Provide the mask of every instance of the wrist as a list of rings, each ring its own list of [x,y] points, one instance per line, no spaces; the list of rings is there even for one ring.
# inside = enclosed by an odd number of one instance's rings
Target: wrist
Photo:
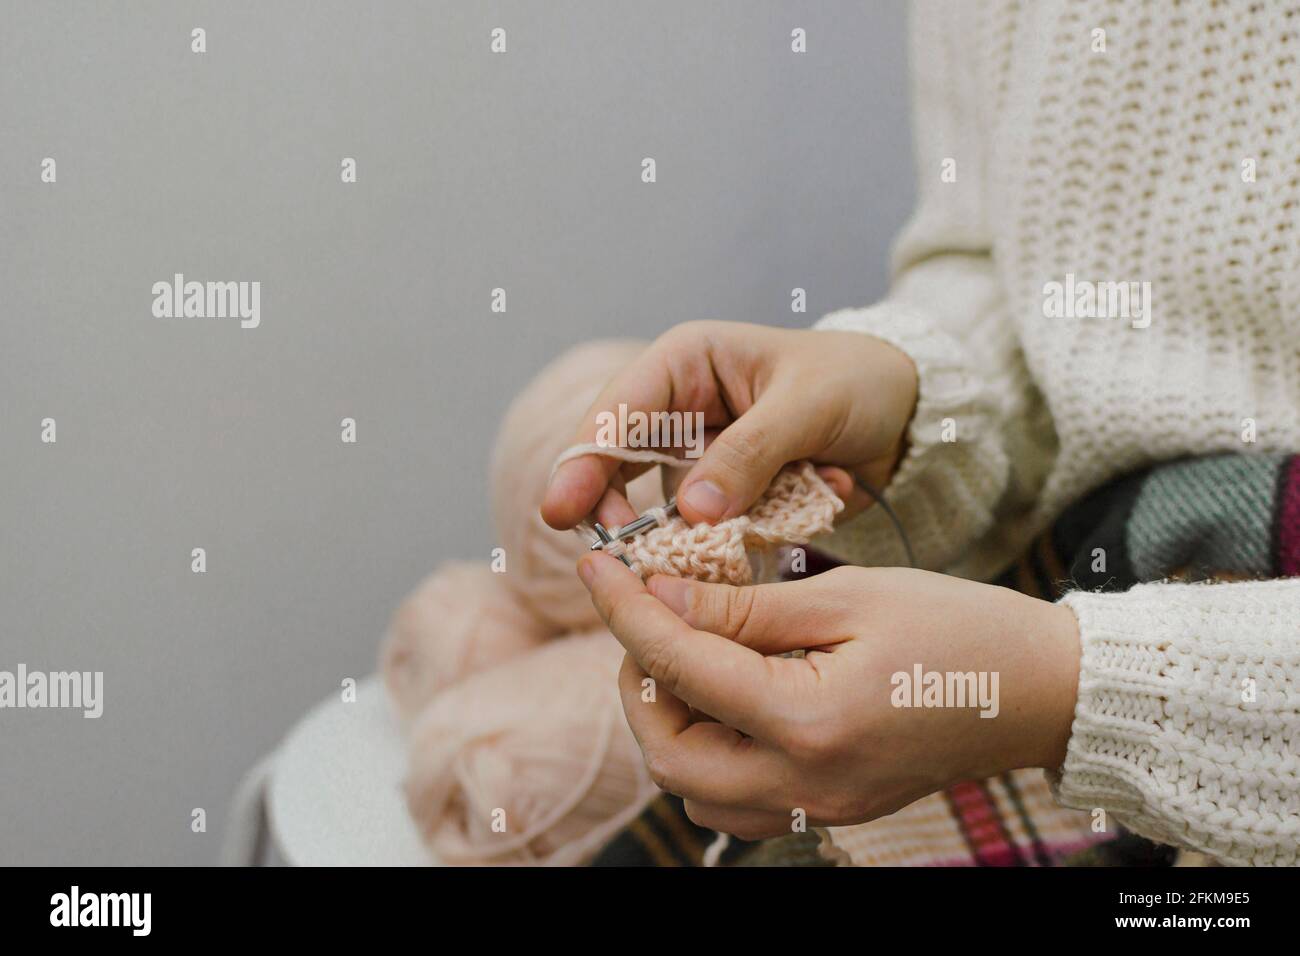
[[[910,355],[892,342],[869,334],[852,333],[865,347],[869,361],[858,365],[872,370],[866,378],[870,383],[870,389],[861,398],[862,408],[870,410],[868,418],[877,434],[876,447],[884,449],[856,469],[857,476],[879,490],[888,484],[908,451],[908,433],[917,408],[920,384],[918,367]]]
[[[1064,763],[1072,728],[1077,701],[1081,650],[1081,641],[1077,618],[1068,605],[1040,602],[1043,606],[1041,630],[1033,636],[1039,648],[1042,667],[1039,677],[1036,696],[1038,702],[1034,752],[1029,765],[1046,769],[1057,769]]]

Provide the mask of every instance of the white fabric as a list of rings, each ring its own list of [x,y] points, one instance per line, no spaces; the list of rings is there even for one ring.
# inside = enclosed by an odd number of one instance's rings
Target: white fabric
[[[1294,163],[1300,154],[1300,7],[1295,2],[1143,4],[1119,0],[918,0],[911,8],[919,204],[894,250],[894,283],[885,302],[830,314],[818,326],[872,333],[911,354],[920,372],[919,399],[906,454],[887,493],[923,565],[973,577],[993,577],[1067,506],[1113,476],[1162,460],[1211,452],[1300,451],[1300,276],[1300,180]],[[1154,677],[1160,692],[1132,689],[1142,700],[1082,694],[1059,795],[1073,807],[1105,807],[1132,829],[1244,863],[1294,860],[1300,804],[1295,763],[1300,756],[1300,579],[1259,588],[1234,583],[1195,594],[1175,585],[1150,585],[1135,595],[1086,596],[1070,601],[1081,618],[1084,687],[1145,687]],[[1089,282],[1151,282],[1151,323],[1144,329],[1123,318],[1047,318],[1044,289],[1070,275]],[[880,509],[870,509],[832,538],[831,550],[858,564],[901,564],[904,559]],[[1187,676],[1217,673],[1221,660],[1251,661],[1268,714]],[[1120,626],[1126,642],[1156,642],[1161,655],[1110,653]],[[1224,700],[1192,721],[1184,717],[1210,689]],[[1242,442],[1248,419],[1258,430],[1255,444]],[[1120,719],[1131,707],[1142,710],[1138,722]],[[1095,30],[1105,31],[1105,52],[1097,51]],[[1181,747],[1167,751],[1174,727]]]
[[[373,675],[358,682],[356,703],[343,703],[341,689],[317,706],[292,730],[278,750],[268,788],[267,809],[273,848],[287,864],[306,866],[419,866],[437,863],[420,838],[405,806],[401,786],[408,763],[402,732],[391,714],[381,680]]]

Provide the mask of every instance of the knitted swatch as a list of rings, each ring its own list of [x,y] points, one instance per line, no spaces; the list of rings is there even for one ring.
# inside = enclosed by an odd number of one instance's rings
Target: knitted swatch
[[[749,555],[769,552],[781,545],[806,544],[815,536],[832,531],[835,516],[844,508],[843,502],[819,476],[811,462],[805,461],[785,465],[755,504],[745,514],[710,525],[691,525],[679,515],[669,516],[663,508],[652,508],[647,512],[656,516],[659,525],[623,543],[606,546],[607,553],[626,556],[634,571],[644,578],[657,573],[741,586],[754,582],[754,569]],[[557,459],[556,467],[573,458],[592,453],[625,461],[657,463],[669,467],[689,467],[692,463],[662,453],[596,445],[580,445],[569,449]]]

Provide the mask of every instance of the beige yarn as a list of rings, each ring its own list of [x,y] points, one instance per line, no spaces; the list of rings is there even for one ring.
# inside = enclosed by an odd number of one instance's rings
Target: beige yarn
[[[754,582],[754,567],[749,554],[769,552],[779,545],[806,544],[815,536],[831,532],[835,518],[844,508],[843,502],[819,476],[811,462],[805,461],[786,465],[746,514],[711,525],[705,524],[690,525],[681,515],[668,516],[661,508],[649,510],[658,517],[660,525],[620,545],[607,546],[608,553],[626,555],[634,571],[643,577],[663,574],[742,586]],[[652,451],[582,444],[569,449],[558,458],[556,465],[585,454],[598,454],[626,461],[653,462],[670,467],[685,467],[693,463]]]
[[[617,369],[632,361],[644,348],[643,342],[599,341],[576,346],[549,363],[523,388],[509,406],[494,445],[489,475],[491,509],[496,529],[496,541],[508,558],[508,573],[502,576],[506,583],[554,635],[593,629],[602,623],[574,570],[585,549],[577,536],[553,530],[542,519],[540,511],[553,463],[569,442],[569,434],[559,423],[576,423],[596,399],[602,384],[600,376],[592,376],[592,369]],[[632,507],[641,510],[664,503],[655,474],[648,474],[628,483],[627,491]]]

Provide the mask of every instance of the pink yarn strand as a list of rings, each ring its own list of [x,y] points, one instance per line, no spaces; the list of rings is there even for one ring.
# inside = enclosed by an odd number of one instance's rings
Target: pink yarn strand
[[[642,463],[657,464],[669,467],[679,468],[692,466],[694,461],[682,459],[668,454],[648,449],[636,449],[591,443],[575,445],[567,449],[556,458],[551,470],[552,475],[563,464],[573,459],[590,455],[613,458],[631,463]]]

